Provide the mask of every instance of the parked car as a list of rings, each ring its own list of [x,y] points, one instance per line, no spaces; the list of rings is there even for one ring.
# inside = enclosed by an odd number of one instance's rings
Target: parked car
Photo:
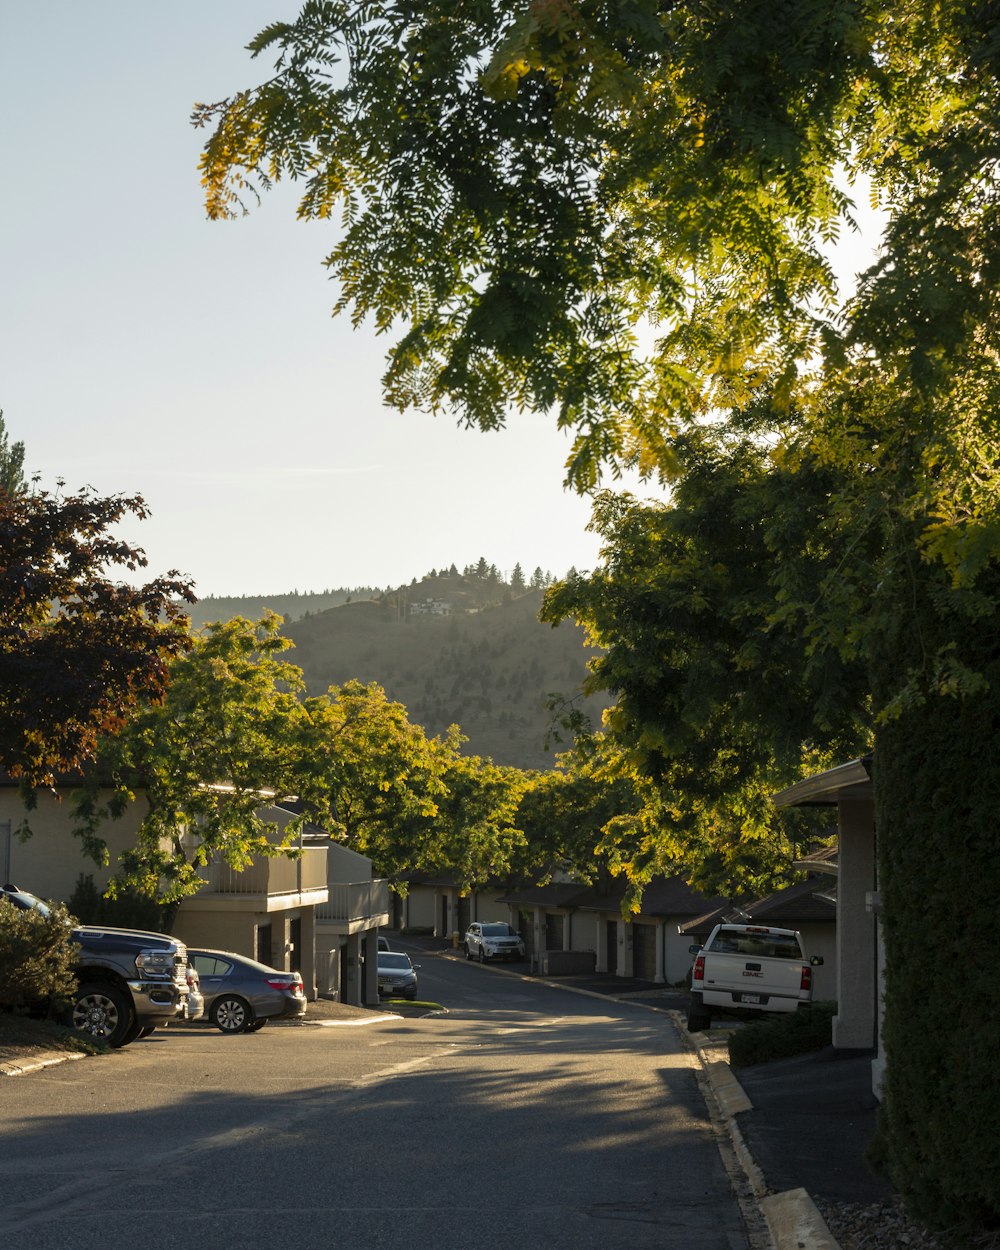
[[[525,945],[521,935],[508,924],[501,922],[491,922],[487,923],[473,922],[469,927],[464,940],[466,958],[470,960],[478,957],[480,962],[496,959],[525,959]]]
[[[380,996],[403,997],[414,1001],[417,996],[418,980],[416,972],[420,965],[413,965],[408,954],[404,952],[395,952],[379,951],[377,968],[378,990]]]
[[[74,970],[79,983],[62,1016],[65,1023],[106,1042],[112,1048],[124,1047],[158,1026],[190,1017],[186,946],[179,940],[163,934],[99,925],[83,925],[72,928],[71,937],[79,949]],[[8,882],[0,887],[0,895],[21,910],[34,910],[45,916],[51,913],[47,904],[35,895]]]
[[[223,1033],[231,1034],[259,1031],[269,1020],[299,1018],[305,1015],[307,1002],[300,973],[277,970],[248,957],[231,952],[189,948],[187,957],[199,976],[201,991],[208,1020]]]
[[[800,931],[750,924],[719,923],[712,931],[704,947],[693,945],[688,950],[695,955],[687,1020],[689,1031],[697,1032],[710,1026],[713,1009],[738,1016],[758,1017],[763,1013],[795,1013],[812,1002],[813,969],[823,964],[823,957],[806,955]]]
[[[377,952],[387,952],[391,949],[387,938],[380,935],[377,938]]]

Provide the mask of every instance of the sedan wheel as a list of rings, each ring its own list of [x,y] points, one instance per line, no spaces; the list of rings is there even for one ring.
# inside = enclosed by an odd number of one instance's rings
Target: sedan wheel
[[[222,996],[212,1005],[211,1022],[224,1033],[235,1034],[248,1031],[253,1022],[253,1015],[249,1004],[243,999],[237,996]]]

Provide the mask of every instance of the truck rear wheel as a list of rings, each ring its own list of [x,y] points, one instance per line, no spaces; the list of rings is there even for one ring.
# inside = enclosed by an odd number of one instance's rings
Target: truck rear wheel
[[[133,1007],[125,993],[109,982],[82,983],[72,1000],[68,1015],[70,1026],[79,1031],[87,1033],[115,1048],[125,1046],[136,1037]]]
[[[705,1009],[703,1003],[692,996],[689,1002],[687,1013],[687,1027],[690,1032],[698,1032],[707,1029],[711,1023],[711,1015]]]

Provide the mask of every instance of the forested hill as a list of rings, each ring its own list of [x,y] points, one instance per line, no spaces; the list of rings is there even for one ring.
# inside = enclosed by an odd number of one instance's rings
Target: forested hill
[[[389,697],[406,705],[411,719],[435,735],[456,722],[469,740],[466,750],[518,767],[551,767],[554,753],[569,744],[544,746],[552,716],[544,707],[549,693],[578,697],[591,651],[584,649],[583,631],[566,624],[554,629],[537,621],[541,589],[514,594],[503,587],[490,605],[478,607],[479,588],[458,578],[427,581],[375,600],[353,601],[287,624],[285,631],[297,644],[290,656],[305,672],[311,694],[353,678],[381,683]],[[605,702],[592,698],[578,704],[598,725]]]
[[[274,611],[290,622],[315,612],[322,611],[355,599],[366,599],[380,591],[370,587],[328,589],[320,592],[306,592],[292,591],[260,596],[206,596],[187,609],[194,629],[209,623],[239,616],[253,620],[259,620],[266,610]]]

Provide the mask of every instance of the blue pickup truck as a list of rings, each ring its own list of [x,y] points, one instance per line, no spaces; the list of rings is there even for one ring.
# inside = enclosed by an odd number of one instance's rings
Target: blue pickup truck
[[[186,946],[176,938],[156,933],[99,926],[79,926],[72,929],[72,940],[80,947],[76,964],[77,988],[63,1014],[63,1022],[107,1042],[112,1047],[123,1047],[154,1027],[188,1018],[189,989]],[[9,883],[0,886],[0,896],[19,908],[49,913],[48,904],[29,892]]]

